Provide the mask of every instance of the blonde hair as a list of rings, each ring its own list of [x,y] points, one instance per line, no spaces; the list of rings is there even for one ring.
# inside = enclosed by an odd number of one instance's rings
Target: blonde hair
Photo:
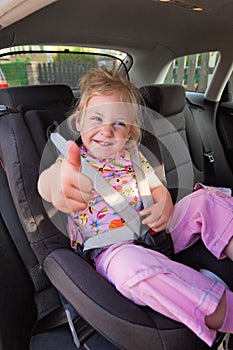
[[[139,141],[141,137],[141,131],[140,129],[141,125],[140,110],[139,106],[141,102],[140,94],[137,88],[127,79],[120,73],[115,70],[108,70],[105,68],[94,68],[83,76],[80,80],[79,84],[81,97],[75,109],[74,113],[79,115],[79,118],[82,118],[82,112],[87,108],[90,98],[94,96],[105,95],[109,95],[113,92],[117,91],[121,97],[121,102],[129,103],[132,109],[131,132],[130,140]]]

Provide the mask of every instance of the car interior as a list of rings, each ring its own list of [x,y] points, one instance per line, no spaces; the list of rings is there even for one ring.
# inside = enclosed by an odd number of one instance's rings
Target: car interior
[[[114,1],[66,0],[26,1],[7,1],[0,5],[0,68],[4,75],[4,85],[0,90],[0,232],[1,236],[0,251],[0,350],[61,350],[65,349],[106,350],[124,349],[169,350],[201,350],[210,348],[185,326],[146,307],[137,305],[122,296],[112,285],[96,272],[92,265],[71,249],[66,230],[66,217],[42,200],[37,190],[37,183],[40,172],[54,162],[58,154],[50,139],[50,133],[57,129],[66,139],[73,139],[77,136],[68,126],[69,117],[79,98],[78,79],[87,71],[97,65],[115,68],[134,83],[141,93],[146,109],[142,142],[142,150],[149,156],[157,174],[169,189],[174,203],[193,191],[194,186],[198,183],[233,190],[233,75],[232,24],[233,4],[231,0],[198,0],[144,1],[140,0]],[[199,270],[204,269],[214,273],[233,291],[232,263],[228,258],[217,260],[200,241],[175,256],[174,260]],[[196,66],[197,79],[191,90],[187,89],[193,54],[201,53],[202,67]],[[211,349],[233,349],[232,336],[219,332]],[[208,51],[210,63],[214,56],[215,64],[207,73],[208,83],[203,90],[204,55]],[[22,74],[16,79],[20,65],[26,67],[27,79],[23,82]],[[69,75],[59,60],[66,62],[72,71]],[[71,59],[71,53],[76,56],[78,70]],[[179,76],[182,64],[184,75],[180,81]],[[37,63],[35,56],[40,56],[41,62]],[[52,65],[55,56],[57,67]],[[198,63],[201,56],[195,56]]]

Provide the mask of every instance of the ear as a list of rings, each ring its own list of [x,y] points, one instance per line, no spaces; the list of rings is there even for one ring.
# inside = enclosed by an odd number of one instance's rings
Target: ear
[[[80,131],[80,120],[78,116],[76,119],[76,128],[79,133]]]
[[[78,112],[76,118],[75,122],[77,131],[80,131],[81,128],[80,123],[81,125],[80,120],[80,115]]]

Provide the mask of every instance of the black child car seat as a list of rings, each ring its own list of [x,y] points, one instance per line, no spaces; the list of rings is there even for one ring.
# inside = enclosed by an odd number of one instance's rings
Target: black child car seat
[[[85,336],[81,342],[81,346],[86,349],[96,349],[87,345],[92,338],[94,330],[110,341],[106,348],[110,350],[111,346],[119,349],[176,350],[197,350],[208,349],[207,345],[198,338],[187,328],[182,324],[169,319],[147,307],[138,306],[124,297],[107,281],[96,272],[94,268],[71,249],[67,237],[55,227],[47,215],[37,190],[37,184],[41,156],[47,141],[46,130],[55,122],[61,123],[65,118],[72,105],[74,99],[71,90],[65,86],[38,86],[22,88],[10,88],[0,91],[0,104],[7,106],[3,111],[0,120],[0,155],[4,169],[5,183],[2,187],[8,187],[12,202],[5,197],[1,212],[5,235],[11,231],[12,242],[6,246],[13,255],[16,247],[20,255],[31,282],[27,278],[24,270],[22,283],[33,291],[37,306],[37,311],[32,297],[26,300],[28,319],[24,336],[24,344],[30,343],[31,349],[64,349],[71,349],[75,348],[72,338],[67,338],[63,310],[60,295],[64,296],[77,312],[78,326],[80,336],[85,329]],[[228,259],[219,262],[206,251],[201,242],[198,243],[175,258],[185,263],[193,265],[197,264],[206,267],[212,266],[221,272],[221,276],[233,290],[232,264]],[[10,215],[4,215],[5,207],[14,208]],[[148,147],[151,151],[156,144],[151,137]],[[18,349],[12,339],[12,347],[5,345],[4,349]],[[212,348],[215,349],[224,335],[220,335]],[[31,334],[36,317],[38,321],[35,327],[36,331]],[[51,164],[54,160],[53,155],[54,149],[51,148]],[[21,238],[25,245],[20,253]],[[23,312],[23,308],[18,307],[16,302],[18,313]],[[17,265],[20,256],[11,263]],[[26,261],[28,256],[32,256],[30,262]],[[17,297],[17,302],[22,302],[22,298]],[[0,306],[5,310],[2,300]],[[12,225],[8,221],[12,216]],[[9,288],[15,288],[14,282]],[[17,290],[12,293],[14,299]],[[150,138],[146,139],[142,142],[146,143]],[[32,316],[29,311],[30,306],[32,310]],[[14,331],[10,336],[14,338]],[[14,268],[10,266],[11,273]],[[104,346],[98,348],[104,350]],[[19,237],[15,236],[16,231]]]

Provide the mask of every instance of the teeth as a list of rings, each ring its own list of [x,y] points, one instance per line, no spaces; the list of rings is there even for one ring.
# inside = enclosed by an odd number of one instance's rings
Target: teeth
[[[102,146],[106,146],[111,145],[107,142],[99,142]]]

